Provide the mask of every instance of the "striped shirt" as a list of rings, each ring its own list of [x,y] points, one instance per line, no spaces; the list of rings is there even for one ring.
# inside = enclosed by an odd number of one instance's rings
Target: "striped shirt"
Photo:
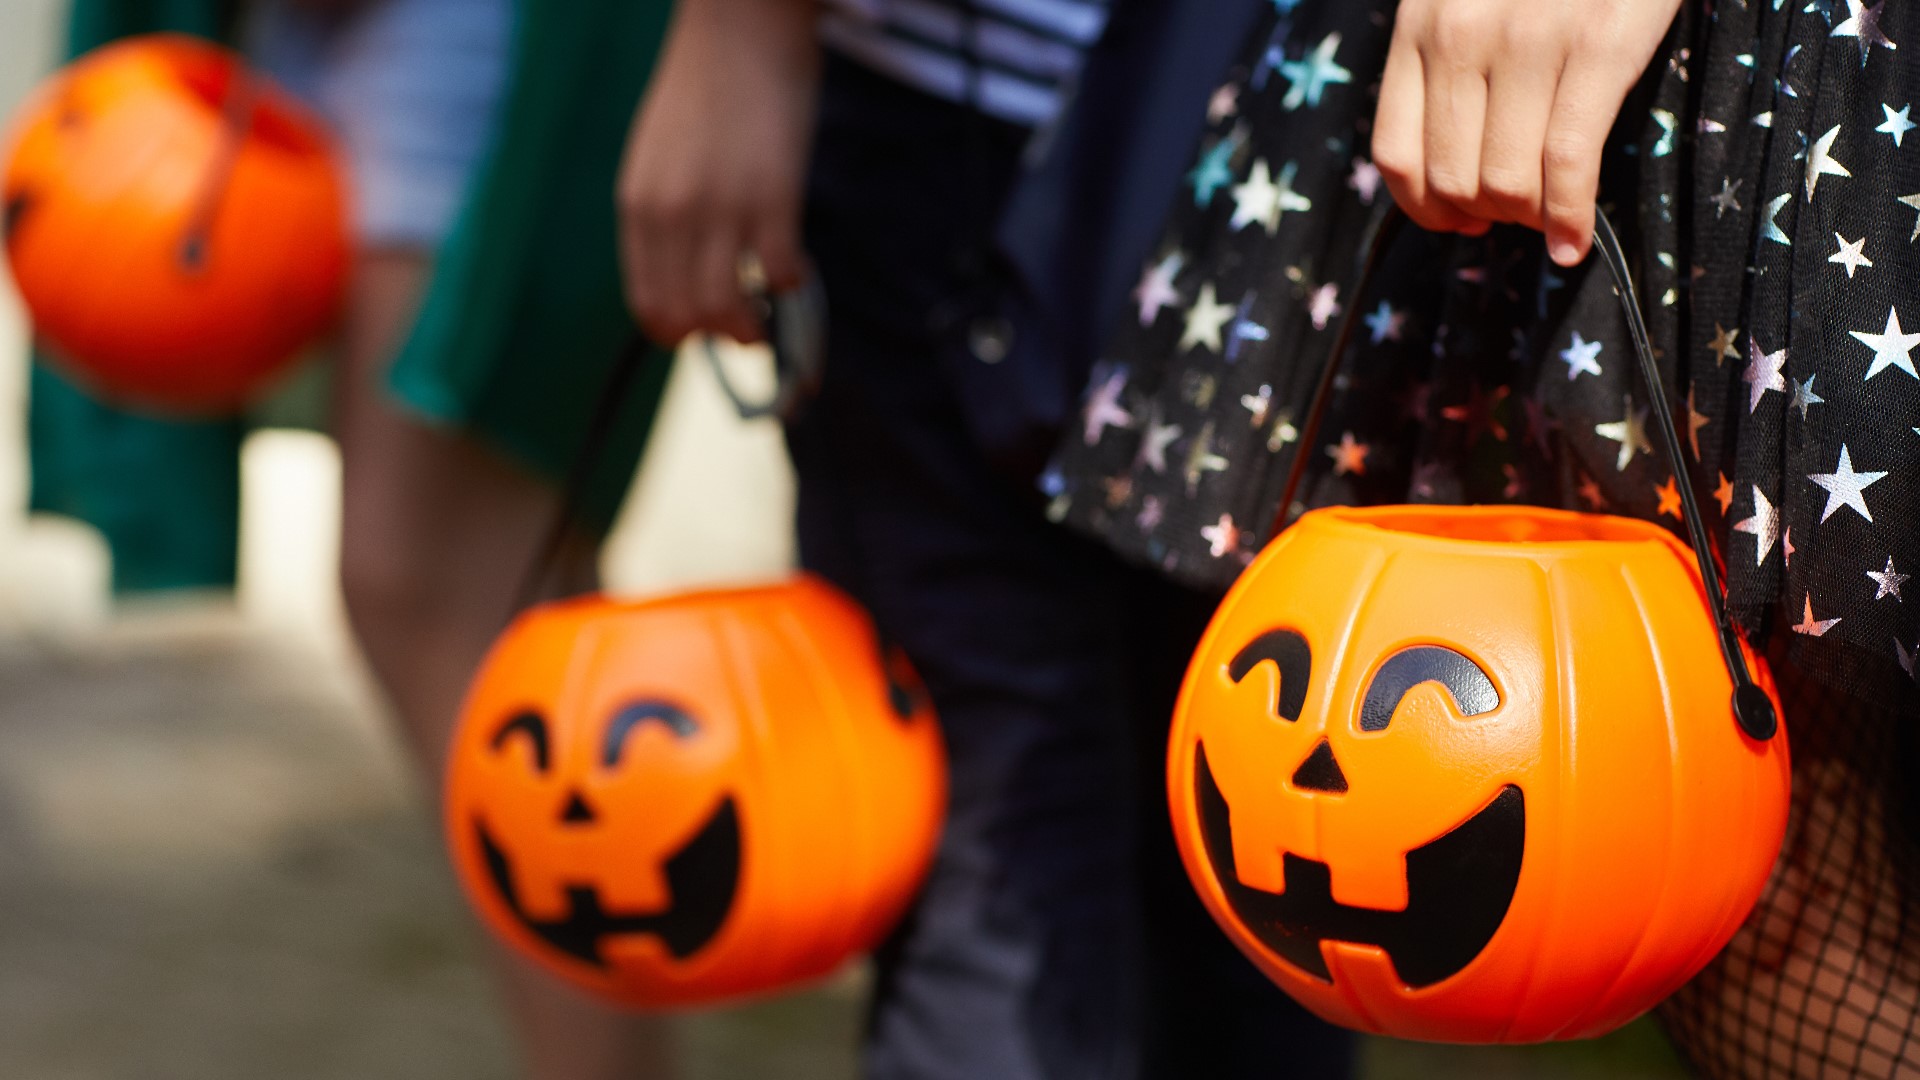
[[[829,0],[821,22],[822,42],[849,58],[925,92],[974,107],[999,119],[1026,126],[1043,126],[1059,113],[1087,52],[1106,28],[1111,0]]]

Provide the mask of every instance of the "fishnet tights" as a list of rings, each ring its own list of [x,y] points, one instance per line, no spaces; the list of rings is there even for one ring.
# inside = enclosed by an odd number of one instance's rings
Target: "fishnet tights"
[[[1794,792],[1789,824],[1780,859],[1756,910],[1720,956],[1661,1008],[1661,1020],[1698,1074],[1716,1080],[1920,1079],[1920,851],[1914,817],[1916,717],[1911,702],[1901,709],[1863,704],[1820,686],[1782,658],[1774,659],[1792,744]]]

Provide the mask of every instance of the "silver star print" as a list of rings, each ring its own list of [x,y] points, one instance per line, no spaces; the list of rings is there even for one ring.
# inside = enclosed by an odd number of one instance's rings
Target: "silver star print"
[[[1843,620],[1838,617],[1822,620],[1815,620],[1809,592],[1806,596],[1803,620],[1800,624],[1794,625],[1791,629],[1797,633],[1814,637],[1824,636],[1831,628]]]
[[[1385,341],[1401,341],[1403,336],[1403,330],[1408,314],[1404,311],[1396,311],[1387,301],[1382,300],[1375,311],[1365,316],[1364,321],[1369,328],[1371,343],[1380,344]]]
[[[1156,473],[1165,473],[1167,468],[1166,453],[1170,445],[1179,439],[1183,432],[1182,425],[1160,423],[1157,405],[1142,435],[1135,461],[1136,468],[1144,465]]]
[[[1873,519],[1864,499],[1864,489],[1889,475],[1886,471],[1868,472],[1856,472],[1851,464],[1849,447],[1843,443],[1835,472],[1825,474],[1808,474],[1808,479],[1829,493],[1821,519],[1823,523],[1843,506],[1853,510],[1870,523]]]
[[[1720,192],[1709,199],[1716,206],[1716,219],[1722,217],[1729,209],[1737,211],[1742,209],[1742,205],[1738,202],[1737,193],[1744,180],[1735,180],[1723,176]]]
[[[1623,472],[1637,452],[1652,453],[1653,449],[1645,430],[1645,420],[1648,414],[1646,409],[1635,411],[1630,396],[1623,399],[1625,415],[1621,421],[1596,425],[1594,430],[1597,435],[1621,444],[1615,469]]]
[[[1799,408],[1803,422],[1807,419],[1808,410],[1812,405],[1825,403],[1823,398],[1813,391],[1812,385],[1818,373],[1809,376],[1804,382],[1791,380],[1792,392],[1789,409]]]
[[[1784,348],[1771,354],[1762,353],[1755,338],[1749,337],[1750,365],[1741,378],[1750,385],[1750,415],[1754,412],[1765,393],[1769,391],[1786,392],[1786,381],[1781,371],[1788,358],[1788,350]]]
[[[1832,156],[1834,143],[1840,134],[1842,125],[1835,125],[1816,141],[1809,150],[1806,166],[1805,188],[1808,200],[1814,199],[1819,178],[1828,175],[1848,178],[1852,175],[1846,166]]]
[[[1336,285],[1330,282],[1322,285],[1312,292],[1309,304],[1309,313],[1312,323],[1316,329],[1325,329],[1332,319],[1339,315],[1342,306],[1337,301],[1338,291]]]
[[[1240,531],[1234,524],[1230,515],[1223,514],[1217,524],[1200,528],[1200,535],[1209,542],[1210,554],[1216,558],[1221,558],[1237,548],[1240,542]]]
[[[1888,134],[1893,138],[1897,148],[1902,146],[1904,134],[1920,125],[1910,119],[1911,104],[1905,106],[1897,112],[1888,104],[1881,103],[1886,119],[1882,124],[1875,128],[1876,132]]]
[[[1779,539],[1779,518],[1777,510],[1756,484],[1752,488],[1754,511],[1752,516],[1734,524],[1733,530],[1754,536],[1758,542],[1755,560],[1756,567],[1762,564]]]
[[[1138,307],[1139,324],[1143,327],[1150,327],[1157,319],[1162,309],[1169,306],[1178,307],[1182,304],[1174,283],[1184,266],[1185,254],[1176,250],[1144,268],[1140,281],[1133,294]]]
[[[1920,372],[1916,372],[1910,354],[1915,345],[1920,343],[1920,334],[1904,334],[1895,308],[1890,306],[1887,324],[1884,332],[1876,334],[1859,331],[1849,331],[1850,335],[1874,351],[1874,359],[1862,381],[1869,380],[1882,371],[1891,368],[1897,368],[1920,380]]]
[[[1264,383],[1259,389],[1258,394],[1248,394],[1241,397],[1240,402],[1243,407],[1249,410],[1251,426],[1257,429],[1265,423],[1271,409],[1272,401],[1272,387]]]
[[[1889,555],[1883,571],[1866,571],[1865,574],[1877,584],[1877,590],[1874,599],[1879,600],[1891,595],[1898,602],[1904,602],[1900,590],[1903,583],[1910,579],[1911,575],[1896,572],[1893,559]]]
[[[1567,378],[1570,382],[1576,380],[1581,374],[1602,375],[1603,371],[1597,359],[1604,345],[1597,341],[1591,342],[1585,341],[1579,331],[1574,331],[1570,348],[1560,351],[1559,356],[1568,366]]]
[[[1193,306],[1188,311],[1182,336],[1177,347],[1181,352],[1199,345],[1213,352],[1220,353],[1222,346],[1221,330],[1234,315],[1234,307],[1220,303],[1213,282],[1205,282]]]
[[[1321,104],[1323,93],[1328,86],[1351,83],[1352,73],[1333,60],[1341,43],[1341,34],[1332,33],[1322,40],[1314,50],[1300,60],[1283,62],[1277,66],[1282,76],[1290,81],[1290,88],[1281,103],[1284,109],[1291,111],[1304,105],[1317,106]]]
[[[1763,222],[1763,238],[1791,247],[1791,239],[1779,226],[1777,220],[1779,214],[1791,201],[1791,192],[1786,192],[1772,200],[1767,204]]]
[[[1266,159],[1254,161],[1248,180],[1232,189],[1236,207],[1230,219],[1230,228],[1237,231],[1250,224],[1259,223],[1270,236],[1275,234],[1285,212],[1311,210],[1311,201],[1293,190],[1292,184],[1298,170],[1297,163],[1289,162],[1282,170],[1278,185],[1273,181]]]
[[[1920,239],[1920,192],[1909,196],[1898,197],[1896,201],[1917,211],[1916,218],[1913,230],[1910,236],[1910,243]]]
[[[1087,446],[1093,446],[1100,441],[1108,427],[1129,428],[1133,422],[1132,415],[1119,404],[1129,376],[1125,368],[1111,373],[1090,398],[1085,409],[1084,440]]]
[[[1877,45],[1895,51],[1898,46],[1886,36],[1879,26],[1885,0],[1868,7],[1859,0],[1846,0],[1850,18],[1834,27],[1830,37],[1855,37],[1858,41],[1861,65],[1866,66],[1871,48]]]
[[[1828,258],[1828,262],[1844,265],[1848,278],[1852,279],[1856,270],[1860,267],[1873,267],[1873,261],[1864,254],[1865,235],[1860,240],[1848,242],[1840,233],[1835,232],[1835,238],[1840,248]]]
[[[1185,479],[1189,498],[1197,493],[1198,486],[1206,473],[1224,471],[1231,465],[1227,459],[1213,451],[1214,425],[1210,420],[1203,427],[1191,446],[1186,460]]]

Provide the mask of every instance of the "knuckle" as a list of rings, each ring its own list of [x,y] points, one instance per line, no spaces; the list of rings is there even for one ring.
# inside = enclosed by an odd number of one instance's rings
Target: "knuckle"
[[[1485,166],[1479,181],[1481,197],[1500,206],[1510,207],[1534,205],[1538,202],[1539,189],[1538,176],[1528,176],[1524,171],[1507,166]]]
[[[1455,2],[1435,7],[1428,16],[1428,41],[1435,55],[1456,60],[1478,55],[1489,41],[1489,34],[1498,27],[1490,23],[1479,4]]]
[[[1543,148],[1542,158],[1544,167],[1552,174],[1564,177],[1576,177],[1584,174],[1589,169],[1589,164],[1596,156],[1594,149],[1588,146],[1584,139],[1565,137],[1549,137]]]
[[[1444,200],[1458,204],[1472,203],[1479,198],[1479,181],[1477,176],[1450,166],[1430,166],[1427,172],[1427,185],[1429,190]]]

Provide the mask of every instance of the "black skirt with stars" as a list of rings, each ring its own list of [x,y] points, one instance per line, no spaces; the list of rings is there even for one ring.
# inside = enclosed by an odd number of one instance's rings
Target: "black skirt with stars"
[[[1624,108],[1607,150],[1601,197],[1629,246],[1689,458],[1678,473],[1656,450],[1624,327],[1603,266],[1555,270],[1537,233],[1508,227],[1477,240],[1406,233],[1363,296],[1351,294],[1362,239],[1388,199],[1367,145],[1394,4],[1281,1],[1208,105],[1210,122],[1158,250],[1143,268],[1131,313],[1092,380],[1082,414],[1045,478],[1056,515],[1191,584],[1224,589],[1272,534],[1290,456],[1312,454],[1305,503],[1528,502],[1637,516],[1679,526],[1678,483],[1695,485],[1728,570],[1733,607],[1757,641],[1785,634],[1803,667],[1838,688],[1912,686],[1920,640],[1920,456],[1920,119],[1920,6],[1843,0],[1688,0],[1653,68]],[[1318,446],[1299,447],[1297,423],[1341,314],[1357,303],[1365,315]]]

